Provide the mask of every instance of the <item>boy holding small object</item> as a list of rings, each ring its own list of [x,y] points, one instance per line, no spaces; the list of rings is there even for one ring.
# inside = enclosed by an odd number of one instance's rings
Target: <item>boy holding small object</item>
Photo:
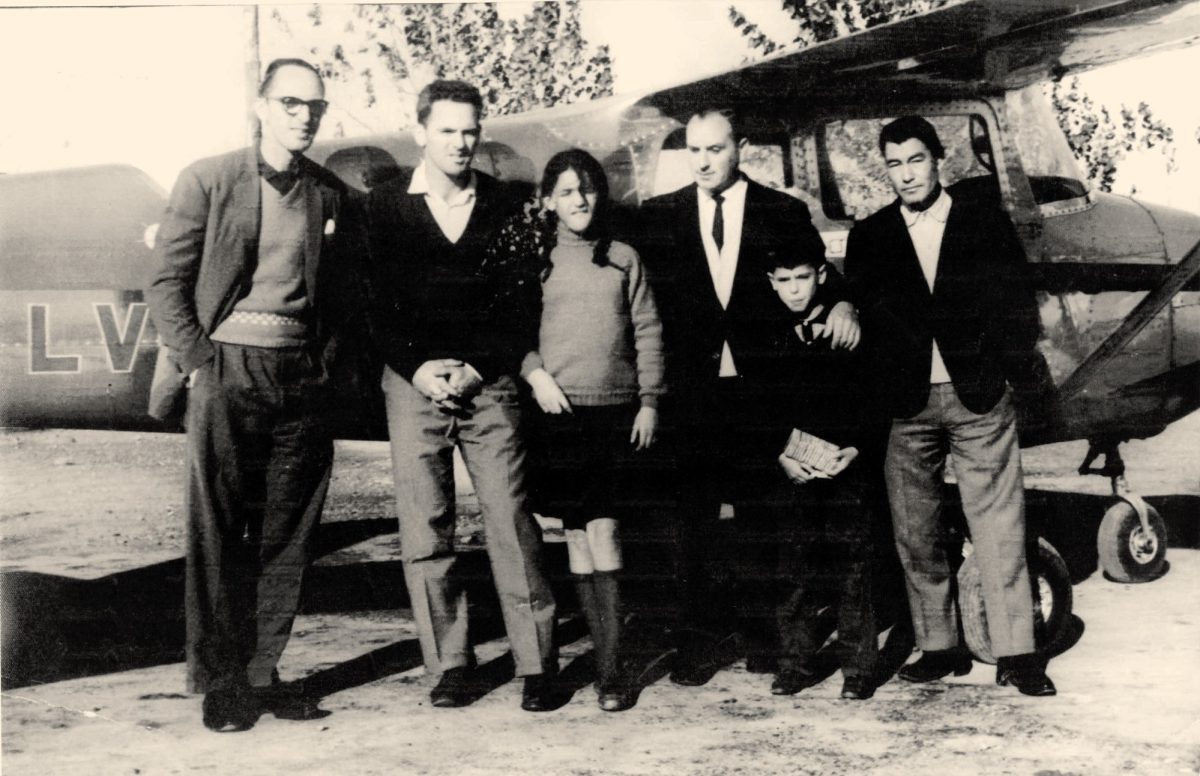
[[[825,257],[813,249],[770,252],[767,279],[787,309],[774,342],[769,373],[764,374],[771,416],[767,424],[778,429],[780,466],[790,481],[791,519],[784,519],[789,587],[778,610],[781,650],[778,672],[770,690],[775,695],[792,695],[819,682],[822,678],[813,666],[813,658],[825,639],[814,628],[817,614],[831,596],[838,609],[838,652],[844,680],[841,698],[863,700],[873,695],[877,653],[870,566],[872,550],[868,481],[863,472],[862,453],[872,438],[873,425],[862,346],[854,351],[830,348],[830,339],[821,336],[830,307],[822,288],[827,274]]]

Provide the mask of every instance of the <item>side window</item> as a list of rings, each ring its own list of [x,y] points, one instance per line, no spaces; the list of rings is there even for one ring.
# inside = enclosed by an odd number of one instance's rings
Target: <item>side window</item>
[[[1042,85],[1036,84],[1021,90],[1007,93],[1008,116],[1012,117],[1014,141],[1020,155],[1036,202],[1044,206],[1086,197],[1089,191],[1086,177],[1081,172],[1077,160],[1057,122]],[[1054,208],[1043,208],[1044,213],[1053,214]]]
[[[895,198],[878,146],[879,131],[892,117],[875,119],[850,119],[827,122],[823,127],[823,138],[818,138],[818,148],[824,146],[822,198],[826,214],[833,219],[850,218],[858,220],[892,202]],[[946,157],[940,164],[941,179],[953,196],[999,200],[999,190],[993,167],[991,146],[982,117],[971,114],[927,117],[936,129],[946,151]]]

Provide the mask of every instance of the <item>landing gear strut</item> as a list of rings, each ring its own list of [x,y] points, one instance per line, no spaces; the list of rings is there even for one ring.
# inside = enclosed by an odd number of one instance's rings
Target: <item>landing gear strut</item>
[[[1098,531],[1097,542],[1098,560],[1101,567],[1110,578],[1119,582],[1144,582],[1154,580],[1163,573],[1168,543],[1165,524],[1158,512],[1131,490],[1125,477],[1125,466],[1118,449],[1119,441],[1107,439],[1091,442],[1086,456],[1079,469],[1079,474],[1091,474],[1108,477],[1112,483],[1113,496],[1118,500],[1106,512]],[[1103,466],[1094,469],[1091,465],[1101,453],[1105,458]]]

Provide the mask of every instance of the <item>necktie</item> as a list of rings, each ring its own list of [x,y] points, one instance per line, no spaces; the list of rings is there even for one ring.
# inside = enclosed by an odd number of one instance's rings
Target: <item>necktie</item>
[[[715,204],[715,209],[712,232],[713,238],[718,251],[722,250],[724,237],[724,224],[722,204],[724,199],[722,194],[714,194],[712,198]]]

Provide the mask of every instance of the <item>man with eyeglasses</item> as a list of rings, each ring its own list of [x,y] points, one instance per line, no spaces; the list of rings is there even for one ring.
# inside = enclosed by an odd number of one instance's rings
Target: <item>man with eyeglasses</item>
[[[311,146],[327,106],[320,72],[302,59],[280,59],[267,66],[255,107],[262,133],[256,146],[194,163],[180,174],[157,235],[156,263],[146,295],[154,322],[176,367],[188,378],[185,509],[188,523],[185,607],[188,690],[204,693],[203,723],[216,732],[250,728],[264,710],[287,719],[311,719],[326,714],[294,684],[281,684],[275,668],[288,639],[298,604],[302,576],[311,559],[314,535],[330,479],[332,439],[323,414],[329,403],[328,378],[338,327],[355,298],[342,218],[349,191],[334,175],[302,155]]]

